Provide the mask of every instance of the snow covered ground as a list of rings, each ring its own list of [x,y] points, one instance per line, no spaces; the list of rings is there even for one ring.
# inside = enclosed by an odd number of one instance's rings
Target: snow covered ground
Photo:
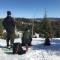
[[[29,47],[29,49],[26,54],[21,55],[15,54],[16,55],[10,54],[9,53],[6,49],[6,52],[3,47],[6,46],[6,41],[4,39],[0,39],[0,60],[60,60],[60,38],[53,38],[51,41],[51,46],[45,46],[43,45],[44,41],[44,38],[33,38],[32,45],[33,46]],[[21,42],[21,38],[17,38],[16,40],[15,38],[15,42]],[[12,51],[13,50],[9,51],[12,52]]]

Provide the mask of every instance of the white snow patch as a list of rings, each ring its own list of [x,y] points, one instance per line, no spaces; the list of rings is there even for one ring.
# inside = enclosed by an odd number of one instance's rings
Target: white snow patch
[[[59,45],[60,41],[60,38],[53,38],[51,42],[51,46],[44,46],[43,44],[45,39],[43,38],[32,38],[33,40],[32,41],[32,45],[34,46],[29,47],[28,52],[27,50],[26,54],[21,55],[15,54],[16,55],[3,53],[6,52],[2,49],[4,48],[0,48],[0,60],[60,60],[60,43]],[[6,44],[6,40],[2,39],[0,39],[0,46],[5,46]],[[17,38],[19,39],[15,39],[15,42],[21,42],[21,38]],[[54,45],[54,43],[55,43],[55,44]]]

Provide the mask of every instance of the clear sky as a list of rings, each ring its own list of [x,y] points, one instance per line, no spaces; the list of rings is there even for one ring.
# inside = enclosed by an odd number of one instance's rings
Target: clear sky
[[[32,18],[36,17],[34,18],[40,18],[44,17],[45,7],[46,9],[48,18],[49,17],[60,17],[60,0],[0,0],[0,19],[2,17],[3,19],[6,15],[6,11],[9,10],[12,12],[12,16],[17,17],[21,17]]]

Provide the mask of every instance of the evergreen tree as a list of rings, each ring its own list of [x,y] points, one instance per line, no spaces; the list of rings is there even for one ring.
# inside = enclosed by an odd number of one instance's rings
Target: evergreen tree
[[[0,37],[4,36],[3,35],[3,28],[2,21],[0,21]]]
[[[46,11],[45,10],[45,15],[43,20],[42,21],[42,26],[41,30],[42,28],[42,32],[44,35],[45,39],[45,43],[43,44],[47,45],[50,45],[50,39],[48,39],[52,37],[52,28],[51,23],[48,19],[46,15]]]

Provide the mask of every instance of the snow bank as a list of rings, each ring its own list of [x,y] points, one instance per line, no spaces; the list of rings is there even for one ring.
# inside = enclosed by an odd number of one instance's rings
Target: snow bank
[[[30,47],[29,48],[27,52],[25,52],[27,53],[22,55],[14,54],[16,55],[4,53],[6,52],[1,48],[0,49],[0,60],[60,60],[60,43],[59,45],[60,41],[60,38],[53,38],[51,42],[52,43],[51,46],[45,46],[43,45],[44,41],[44,38],[31,38],[33,39],[32,42],[32,46]],[[0,46],[2,46],[6,45],[6,41],[4,39],[0,39]],[[15,39],[15,42],[21,42],[21,38],[17,38],[19,39]],[[57,44],[54,44],[55,43]]]

